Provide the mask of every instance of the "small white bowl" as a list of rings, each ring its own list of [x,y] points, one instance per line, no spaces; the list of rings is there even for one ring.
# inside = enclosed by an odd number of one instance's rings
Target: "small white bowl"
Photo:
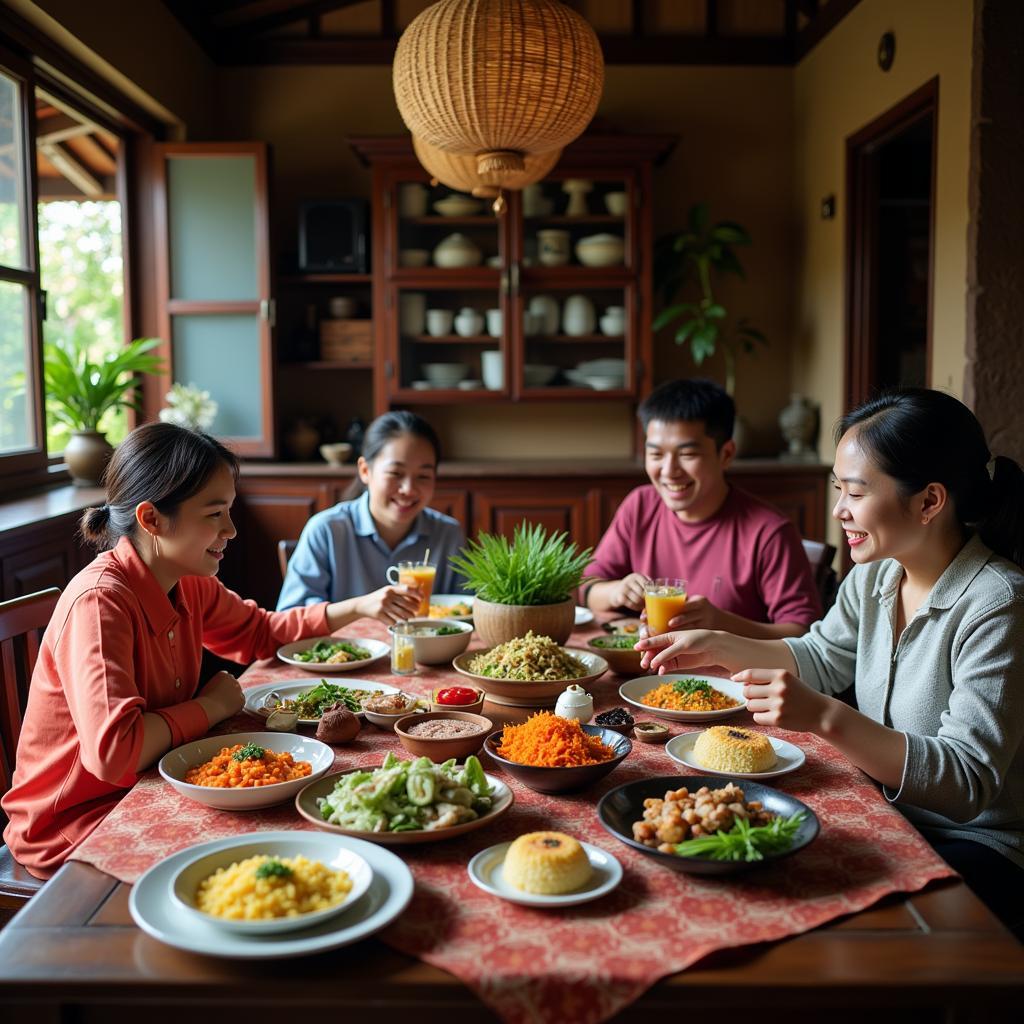
[[[429,665],[447,665],[468,647],[473,631],[473,625],[457,619],[421,617],[408,620],[408,624],[413,627],[420,627],[426,630],[446,626],[459,629],[460,633],[445,635],[413,635],[414,657],[417,663]],[[393,633],[393,627],[389,627],[389,633]]]
[[[454,387],[467,376],[469,369],[468,363],[427,363],[422,365],[422,370],[427,380],[438,387]]]
[[[386,731],[394,731],[395,722],[415,712],[418,699],[415,695],[409,694],[402,691],[403,695],[409,699],[406,706],[400,711],[394,713],[373,711],[364,706],[362,713],[370,723]]]
[[[459,382],[458,385],[459,390],[468,391],[483,389],[483,381],[478,379],[467,379]]]
[[[523,368],[523,383],[525,387],[542,387],[548,385],[558,372],[558,367],[553,365],[539,364],[525,364]]]
[[[580,239],[576,244],[575,248],[576,256],[583,265],[591,267],[601,267],[622,265],[625,251],[624,241],[621,237],[610,234],[599,234]]]
[[[223,810],[242,811],[270,807],[293,799],[302,788],[326,774],[334,766],[335,754],[331,747],[313,738],[297,734],[274,732],[255,732],[211,736],[178,747],[163,756],[158,763],[159,773],[177,792],[203,805]],[[210,760],[223,749],[240,743],[244,745],[252,743],[277,753],[290,753],[295,761],[308,761],[311,765],[311,774],[291,781],[250,788],[222,788],[196,785],[184,782],[187,771]]]
[[[605,205],[609,214],[620,217],[625,215],[627,207],[627,193],[623,191],[613,191],[605,194],[604,199]]]
[[[481,201],[464,195],[451,195],[443,199],[434,202],[433,206],[435,210],[443,216],[452,217],[472,216],[480,212],[483,205]]]
[[[336,838],[324,833],[295,832],[295,839],[265,839],[257,835],[240,836],[237,844],[211,853],[201,854],[184,865],[172,878],[170,888],[171,901],[195,919],[225,930],[246,935],[259,936],[313,927],[353,906],[369,888],[373,877],[373,870],[363,857],[340,844],[324,844],[323,838]],[[220,868],[228,867],[233,863],[258,855],[291,858],[301,855],[320,862],[332,870],[345,870],[353,884],[344,901],[329,908],[295,916],[262,920],[230,920],[205,913],[195,906],[195,896],[200,883]]]
[[[625,384],[624,377],[614,376],[592,375],[586,375],[583,379],[588,386],[595,390],[602,391],[606,391],[622,389]]]
[[[425,249],[403,249],[399,251],[399,266],[405,268],[420,268],[426,266],[430,260],[430,251]]]

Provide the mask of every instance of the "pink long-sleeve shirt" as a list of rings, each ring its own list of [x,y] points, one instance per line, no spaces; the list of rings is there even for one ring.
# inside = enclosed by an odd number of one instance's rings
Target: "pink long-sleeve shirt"
[[[14,857],[39,878],[52,874],[134,784],[144,733],[143,713],[158,713],[169,727],[174,747],[204,735],[211,725],[196,699],[203,647],[227,659],[244,663],[273,655],[278,646],[307,636],[328,634],[325,602],[276,614],[243,600],[213,577],[184,577],[168,596],[128,539],[124,537],[113,550],[101,554],[69,583],[45,632],[31,682],[11,788],[1,802],[9,821],[3,835]]]

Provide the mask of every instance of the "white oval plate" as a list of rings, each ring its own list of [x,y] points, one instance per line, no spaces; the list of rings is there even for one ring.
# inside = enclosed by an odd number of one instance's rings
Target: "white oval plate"
[[[506,882],[503,875],[503,863],[511,842],[504,842],[483,850],[472,858],[467,868],[470,879],[477,887],[490,894],[517,904],[536,907],[568,907],[592,901],[601,897],[615,889],[621,881],[623,873],[621,865],[615,857],[600,848],[584,842],[580,843],[589,858],[593,872],[592,877],[584,888],[562,895],[548,895],[527,893]]]
[[[697,758],[693,749],[700,732],[691,732],[675,736],[669,741],[665,749],[670,758],[680,764],[708,775],[755,780],[767,779],[787,774],[801,767],[805,762],[806,756],[801,748],[787,741],[771,737],[767,737],[775,752],[777,759],[776,765],[770,770],[758,773],[745,773],[713,769],[701,763]]]
[[[179,870],[171,882],[169,890],[170,897],[184,913],[204,924],[211,924],[223,930],[243,935],[263,935],[297,931],[312,927],[343,912],[367,891],[372,881],[372,868],[359,854],[339,845],[328,859],[322,853],[312,856],[304,833],[296,830],[289,839],[269,841],[258,833],[245,837],[250,841],[212,852],[199,853]],[[299,856],[320,860],[331,871],[345,871],[352,887],[343,900],[336,905],[302,915],[253,920],[220,918],[202,911],[196,906],[195,897],[200,884],[218,870],[230,867],[233,863],[255,856],[267,856],[279,858],[293,858]]]
[[[384,928],[403,912],[413,896],[413,877],[404,862],[385,848],[358,839],[321,832],[276,831],[256,834],[265,842],[293,839],[298,835],[309,838],[310,855],[320,860],[329,859],[338,848],[351,850],[366,860],[374,874],[367,892],[337,916],[302,931],[257,937],[233,934],[185,914],[168,898],[169,886],[179,871],[197,856],[253,840],[253,834],[225,838],[190,847],[169,856],[149,869],[131,888],[129,906],[133,920],[147,935],[176,948],[209,956],[245,959],[271,959],[299,957],[353,943]]]
[[[746,709],[746,700],[743,695],[743,685],[729,679],[684,673],[660,676],[656,675],[643,676],[628,681],[619,687],[619,694],[626,702],[652,715],[670,720],[688,722],[707,721],[727,717]],[[689,678],[707,681],[712,687],[740,702],[736,707],[717,711],[697,712],[676,711],[652,707],[640,702],[640,698],[646,693],[660,685],[685,678]]]
[[[283,680],[260,685],[244,690],[245,696],[244,710],[258,717],[266,718],[269,712],[264,706],[265,699],[275,690],[284,700],[292,699],[316,686],[316,680]],[[335,685],[344,686],[349,689],[359,689],[388,694],[401,692],[396,687],[370,680],[345,678],[344,682],[333,683]],[[319,719],[299,719],[299,723],[305,725],[319,725]],[[357,716],[363,719],[364,713],[360,711]]]
[[[337,672],[344,672],[362,669],[390,654],[390,648],[388,644],[375,639],[355,637],[340,637],[326,636],[306,639],[282,646],[277,652],[278,659],[291,667],[322,675]],[[336,642],[340,640],[348,641],[370,651],[370,656],[364,659],[343,663],[330,664],[299,661],[294,658],[294,654],[304,651],[319,641]]]
[[[574,626],[579,627],[592,623],[595,617],[593,612],[588,608],[581,606],[575,606],[575,617]]]
[[[472,610],[474,602],[474,595],[444,594],[432,594],[429,604],[450,606],[455,604],[464,603],[469,605]],[[472,611],[470,614],[462,615],[446,615],[445,617],[463,621],[472,621]]]

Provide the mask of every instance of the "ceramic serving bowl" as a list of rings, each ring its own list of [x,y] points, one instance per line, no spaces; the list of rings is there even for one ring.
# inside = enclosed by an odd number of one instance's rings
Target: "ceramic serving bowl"
[[[292,839],[265,839],[255,835],[239,837],[239,842],[223,849],[199,855],[182,866],[171,879],[170,892],[172,902],[182,911],[195,919],[227,931],[254,936],[259,936],[313,927],[351,907],[368,889],[373,877],[373,870],[363,857],[339,843],[324,843],[321,839],[330,837],[315,833],[310,836],[297,832]],[[344,870],[348,875],[353,886],[342,902],[326,909],[294,916],[260,920],[231,920],[208,914],[196,907],[196,896],[199,884],[219,869],[229,867],[234,863],[259,855],[281,858],[293,858],[300,855],[323,864],[331,870]]]
[[[443,216],[452,217],[470,216],[480,212],[483,205],[481,201],[464,195],[451,195],[443,199],[434,202],[433,206],[435,210]]]
[[[469,370],[468,364],[462,363],[427,363],[422,366],[424,375],[429,382],[440,387],[453,387],[466,377]]]
[[[576,256],[584,266],[595,267],[617,266],[622,264],[625,250],[623,238],[610,234],[598,234],[580,239],[576,244],[575,248]]]
[[[472,624],[454,619],[425,617],[408,619],[408,624],[413,630],[414,659],[417,663],[429,665],[448,664],[468,647],[473,631]],[[445,635],[437,635],[436,630],[443,627],[458,630],[458,632]],[[393,627],[389,627],[389,633],[393,634]]]
[[[403,249],[399,251],[399,265],[404,268],[420,268],[426,266],[430,260],[430,251],[425,249]]]
[[[481,714],[486,697],[485,691],[475,687],[461,687],[465,689],[472,689],[477,695],[477,699],[468,704],[442,704],[437,701],[438,693],[450,687],[438,687],[431,691],[429,711],[434,712],[459,711],[468,713]]]
[[[327,773],[333,765],[335,756],[331,747],[313,738],[296,734],[276,732],[257,732],[228,734],[209,737],[175,748],[161,758],[158,765],[159,774],[179,793],[203,805],[223,810],[238,811],[264,808],[293,799],[302,788]],[[225,748],[237,744],[254,744],[277,753],[289,752],[295,761],[308,761],[312,767],[311,774],[295,780],[250,788],[221,788],[196,785],[185,782],[185,776],[189,770],[207,762]]]
[[[632,745],[629,739],[610,729],[583,724],[583,731],[598,738],[615,752],[615,756],[607,761],[596,764],[577,767],[542,767],[520,764],[501,756],[497,751],[501,741],[502,730],[495,731],[488,736],[484,745],[485,752],[508,773],[534,791],[549,794],[569,792],[583,789],[599,780],[614,770],[631,751]]]
[[[608,662],[611,671],[621,675],[636,675],[643,671],[641,665],[642,652],[634,650],[630,647],[620,648],[606,645],[618,639],[614,636],[592,638],[587,644],[588,649],[598,654]],[[635,643],[636,639],[630,637],[631,642]]]
[[[342,465],[350,458],[353,450],[352,445],[348,443],[332,443],[320,445],[319,450],[321,455],[329,464],[336,465]]]
[[[465,652],[453,660],[452,665],[462,675],[471,680],[476,687],[485,691],[489,700],[493,703],[509,706],[526,707],[553,707],[559,695],[569,684],[577,684],[585,689],[607,671],[608,663],[604,658],[590,651],[578,648],[562,647],[564,652],[578,659],[587,668],[587,674],[577,678],[554,680],[520,681],[494,678],[476,674],[470,668],[471,662],[480,655],[486,654],[490,649]]]
[[[370,723],[386,731],[394,731],[395,724],[400,720],[410,715],[416,707],[418,698],[411,694],[403,693],[407,700],[403,709],[396,712],[390,712],[374,711],[364,705],[362,713]]]
[[[540,387],[548,385],[558,372],[558,367],[554,365],[540,364],[525,364],[523,368],[523,383],[525,387]]]
[[[625,380],[623,376],[607,375],[584,375],[583,378],[585,384],[594,390],[603,391],[619,390],[625,386]]]
[[[416,757],[427,757],[435,763],[441,763],[451,758],[462,759],[479,751],[494,723],[482,715],[459,711],[447,710],[406,716],[395,724],[394,730],[403,748]],[[431,721],[453,721],[466,722],[479,727],[479,731],[469,735],[449,738],[433,738],[409,734],[408,727]]]
[[[602,826],[618,840],[673,870],[688,873],[711,875],[735,874],[758,866],[770,864],[797,851],[807,845],[817,836],[820,827],[817,817],[807,805],[783,792],[761,784],[740,780],[736,783],[743,790],[746,801],[759,800],[769,812],[787,818],[798,812],[804,812],[806,816],[790,847],[784,851],[764,854],[763,861],[724,861],[701,857],[683,857],[648,847],[633,838],[632,824],[643,819],[644,799],[663,798],[666,792],[685,786],[692,792],[704,786],[714,789],[724,788],[728,780],[718,777],[689,775],[648,778],[625,784],[609,791],[598,801],[597,814]]]

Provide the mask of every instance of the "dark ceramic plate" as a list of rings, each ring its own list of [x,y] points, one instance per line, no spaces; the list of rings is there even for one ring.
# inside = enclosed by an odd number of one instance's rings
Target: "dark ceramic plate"
[[[502,734],[502,729],[490,734],[484,744],[484,750],[498,765],[529,788],[538,792],[550,794],[569,792],[583,789],[607,775],[628,755],[632,748],[632,741],[612,730],[596,726],[582,725],[584,732],[599,737],[601,741],[615,751],[615,757],[599,764],[576,767],[540,767],[524,765],[507,759],[496,753]]]
[[[802,802],[776,789],[746,780],[735,780],[735,784],[743,790],[746,800],[760,800],[766,809],[776,815],[787,817],[802,811],[806,816],[788,850],[768,855],[759,861],[719,861],[708,858],[684,857],[660,852],[633,839],[632,824],[643,819],[644,800],[651,797],[662,798],[667,791],[686,786],[691,792],[705,785],[713,789],[723,788],[730,780],[720,777],[690,776],[651,777],[622,785],[606,793],[597,804],[598,817],[605,829],[622,842],[673,870],[690,873],[710,875],[728,875],[771,863],[796,852],[810,843],[818,835],[820,824],[814,812]]]

